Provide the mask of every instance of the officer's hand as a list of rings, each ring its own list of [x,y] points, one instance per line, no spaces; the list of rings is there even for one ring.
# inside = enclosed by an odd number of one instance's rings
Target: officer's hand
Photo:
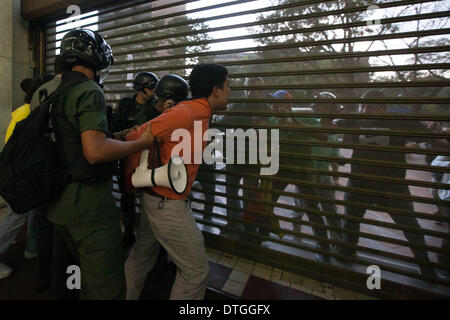
[[[149,146],[153,144],[155,140],[155,138],[152,133],[151,128],[151,124],[150,122],[141,136],[140,139],[146,146]]]

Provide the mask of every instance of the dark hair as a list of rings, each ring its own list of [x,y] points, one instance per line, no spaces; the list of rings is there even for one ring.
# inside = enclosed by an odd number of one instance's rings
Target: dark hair
[[[25,93],[26,93],[26,98],[25,96],[24,102],[29,104],[31,102],[32,98],[33,95],[38,88],[43,84],[48,81],[52,79],[54,77],[51,75],[46,75],[42,78],[43,77],[37,77],[33,79],[32,80],[30,85],[28,89]]]
[[[191,89],[192,97],[193,99],[204,98],[208,98],[211,94],[215,85],[222,88],[226,80],[228,73],[227,69],[223,66],[218,64],[199,64],[193,68],[189,78],[189,85]]]
[[[21,81],[20,86],[23,92],[26,94],[29,92],[33,82],[33,79],[29,78],[26,78]]]

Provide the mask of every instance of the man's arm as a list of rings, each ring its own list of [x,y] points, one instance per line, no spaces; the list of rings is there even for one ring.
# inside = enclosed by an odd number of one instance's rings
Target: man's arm
[[[154,140],[151,130],[151,125],[148,126],[138,140],[130,141],[120,141],[108,138],[104,132],[96,130],[87,130],[82,132],[81,135],[83,154],[87,161],[91,164],[113,161],[125,157],[131,153],[140,151],[149,147],[153,144]]]

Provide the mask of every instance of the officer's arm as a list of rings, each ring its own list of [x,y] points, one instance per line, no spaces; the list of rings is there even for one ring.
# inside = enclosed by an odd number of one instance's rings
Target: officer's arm
[[[138,152],[149,147],[153,144],[154,138],[151,129],[151,125],[149,125],[137,141],[121,141],[108,138],[104,132],[97,130],[87,130],[82,132],[81,135],[83,154],[87,161],[91,164],[113,161],[124,157],[134,152]]]

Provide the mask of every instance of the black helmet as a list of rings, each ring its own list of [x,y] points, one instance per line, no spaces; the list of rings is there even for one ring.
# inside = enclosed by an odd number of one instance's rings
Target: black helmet
[[[335,100],[336,98],[336,97],[333,93],[324,91],[325,92],[321,92],[313,96],[313,99],[328,100]],[[316,110],[317,105],[314,101],[311,105],[311,107],[313,111]],[[328,105],[328,103],[325,104]]]
[[[380,99],[386,98],[386,96],[382,91],[374,89],[364,92],[361,96],[361,99]]]
[[[361,95],[361,99],[384,99],[387,97],[386,96],[382,91],[374,89],[372,89],[365,92]],[[364,113],[366,110],[367,104],[363,102],[361,102],[358,107],[358,112],[360,113]],[[383,107],[383,104],[379,104],[382,105]]]
[[[81,29],[79,30],[73,30],[68,32],[63,38],[61,44],[61,62],[64,68],[71,68],[73,65],[78,64],[82,65],[96,71],[108,68],[112,64],[114,60],[111,47],[103,38],[99,33],[88,29]]]
[[[138,91],[147,88],[151,90],[153,90],[156,86],[158,82],[158,78],[154,73],[150,72],[141,72],[136,75],[136,76],[133,82],[133,89],[134,89]]]
[[[337,98],[336,97],[333,93],[329,92],[320,92],[320,93],[315,95],[314,98],[315,99],[329,99],[333,100]]]
[[[158,82],[155,89],[155,94],[159,100],[164,101],[169,99],[173,99],[177,103],[183,100],[187,99],[188,93],[188,83],[184,79],[177,75],[173,74],[169,74],[162,77]]]

